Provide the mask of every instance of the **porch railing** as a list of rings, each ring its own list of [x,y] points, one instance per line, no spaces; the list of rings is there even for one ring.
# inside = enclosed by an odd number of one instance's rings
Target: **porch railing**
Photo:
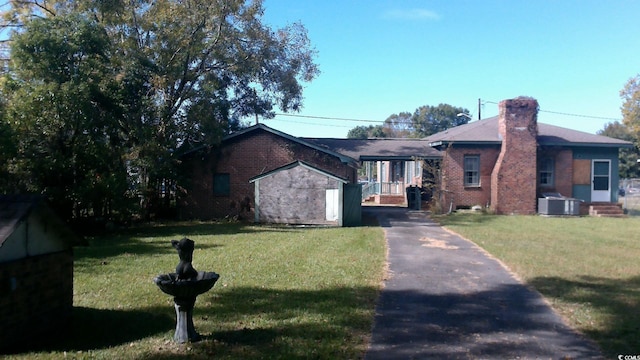
[[[381,183],[377,182],[371,182],[363,184],[362,191],[362,200],[366,199],[370,196],[379,194],[386,195],[403,195],[405,191],[405,182],[385,182]]]
[[[367,183],[363,184],[362,191],[362,200],[366,199],[370,196],[381,193],[380,192],[380,183],[373,182]]]
[[[405,185],[404,182],[382,182],[381,185],[380,194],[391,195],[400,195],[404,194],[405,189]]]

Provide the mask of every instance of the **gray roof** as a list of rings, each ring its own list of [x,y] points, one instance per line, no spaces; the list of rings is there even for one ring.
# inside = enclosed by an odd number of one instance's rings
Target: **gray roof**
[[[263,178],[270,176],[276,173],[284,170],[288,170],[298,166],[301,166],[305,168],[316,172],[321,174],[325,176],[344,183],[348,183],[348,180],[337,176],[323,170],[301,160],[298,160],[270,171],[256,176],[250,179],[249,182],[251,183]]]
[[[344,163],[354,167],[358,167],[358,159],[350,156],[349,154],[340,152],[333,148],[321,146],[313,142],[305,141],[305,139],[293,136],[267,126],[261,123],[260,123],[233,133],[223,138],[222,143],[232,141],[246,134],[259,130],[265,131],[289,140],[325,153],[329,155],[337,157]]]
[[[57,230],[71,242],[78,244],[82,242],[63,221],[59,219],[47,205],[45,197],[40,195],[0,195],[0,248],[22,221],[26,220],[29,215],[34,211],[41,211],[46,218],[50,221],[56,231]]]
[[[431,146],[435,146],[452,143],[483,144],[501,144],[501,139],[498,132],[498,116],[472,122],[449,129],[429,136],[425,139]],[[634,145],[630,142],[600,135],[593,134],[542,123],[538,123],[538,144],[545,146],[585,146],[608,147],[630,147]]]
[[[439,151],[429,146],[429,142],[419,139],[391,139],[387,138],[365,139],[348,139],[326,138],[304,138],[304,140],[346,155],[350,157],[364,161],[389,160],[405,160],[409,161],[418,158],[442,158]]]

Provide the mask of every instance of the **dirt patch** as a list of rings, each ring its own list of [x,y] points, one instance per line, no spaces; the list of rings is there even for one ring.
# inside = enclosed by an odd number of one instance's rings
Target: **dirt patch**
[[[434,239],[426,237],[423,237],[419,240],[425,242],[422,246],[434,248],[446,249],[450,249],[454,250],[459,248],[458,246],[448,245],[445,241],[437,239]]]

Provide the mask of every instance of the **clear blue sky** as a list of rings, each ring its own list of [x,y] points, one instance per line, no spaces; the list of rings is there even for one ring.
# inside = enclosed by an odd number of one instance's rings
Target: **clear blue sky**
[[[465,1],[447,0],[328,0],[324,1],[290,0],[265,0],[264,22],[277,28],[293,22],[301,22],[307,28],[309,38],[318,52],[317,62],[322,74],[306,85],[304,107],[298,115],[304,116],[372,120],[363,122],[284,116],[262,121],[267,125],[295,136],[312,137],[346,137],[348,130],[356,126],[382,123],[389,115],[404,111],[413,112],[418,106],[445,103],[469,109],[475,120],[478,116],[478,99],[482,99],[481,118],[498,115],[497,101],[528,95],[537,99],[541,108],[537,121],[592,133],[601,130],[606,123],[621,118],[619,93],[628,79],[640,73],[640,1],[564,0],[469,0]],[[560,115],[549,112],[559,112],[607,119]]]

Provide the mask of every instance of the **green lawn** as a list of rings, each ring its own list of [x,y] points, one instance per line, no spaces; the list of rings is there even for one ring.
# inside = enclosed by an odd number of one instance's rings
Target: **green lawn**
[[[437,218],[443,225],[471,240],[502,261],[524,281],[540,291],[570,324],[597,342],[608,357],[617,358],[617,354],[638,354],[640,350],[640,258],[640,218],[596,218],[592,217],[558,218],[535,216],[497,216],[474,214],[454,214]]]
[[[146,227],[90,240],[90,247],[75,248],[74,311],[75,322],[71,333],[38,351],[27,354],[16,354],[15,358],[46,358],[147,359],[199,358],[234,359],[268,358],[273,359],[361,359],[365,351],[373,319],[375,302],[382,283],[385,258],[385,245],[383,231],[378,226],[350,228],[298,228],[205,223]],[[196,245],[193,264],[198,271],[216,271],[221,277],[212,290],[198,297],[194,312],[195,329],[205,338],[201,342],[178,345],[172,341],[175,328],[175,312],[172,298],[159,290],[153,282],[155,275],[174,271],[179,259],[169,241],[184,236],[194,239]]]

